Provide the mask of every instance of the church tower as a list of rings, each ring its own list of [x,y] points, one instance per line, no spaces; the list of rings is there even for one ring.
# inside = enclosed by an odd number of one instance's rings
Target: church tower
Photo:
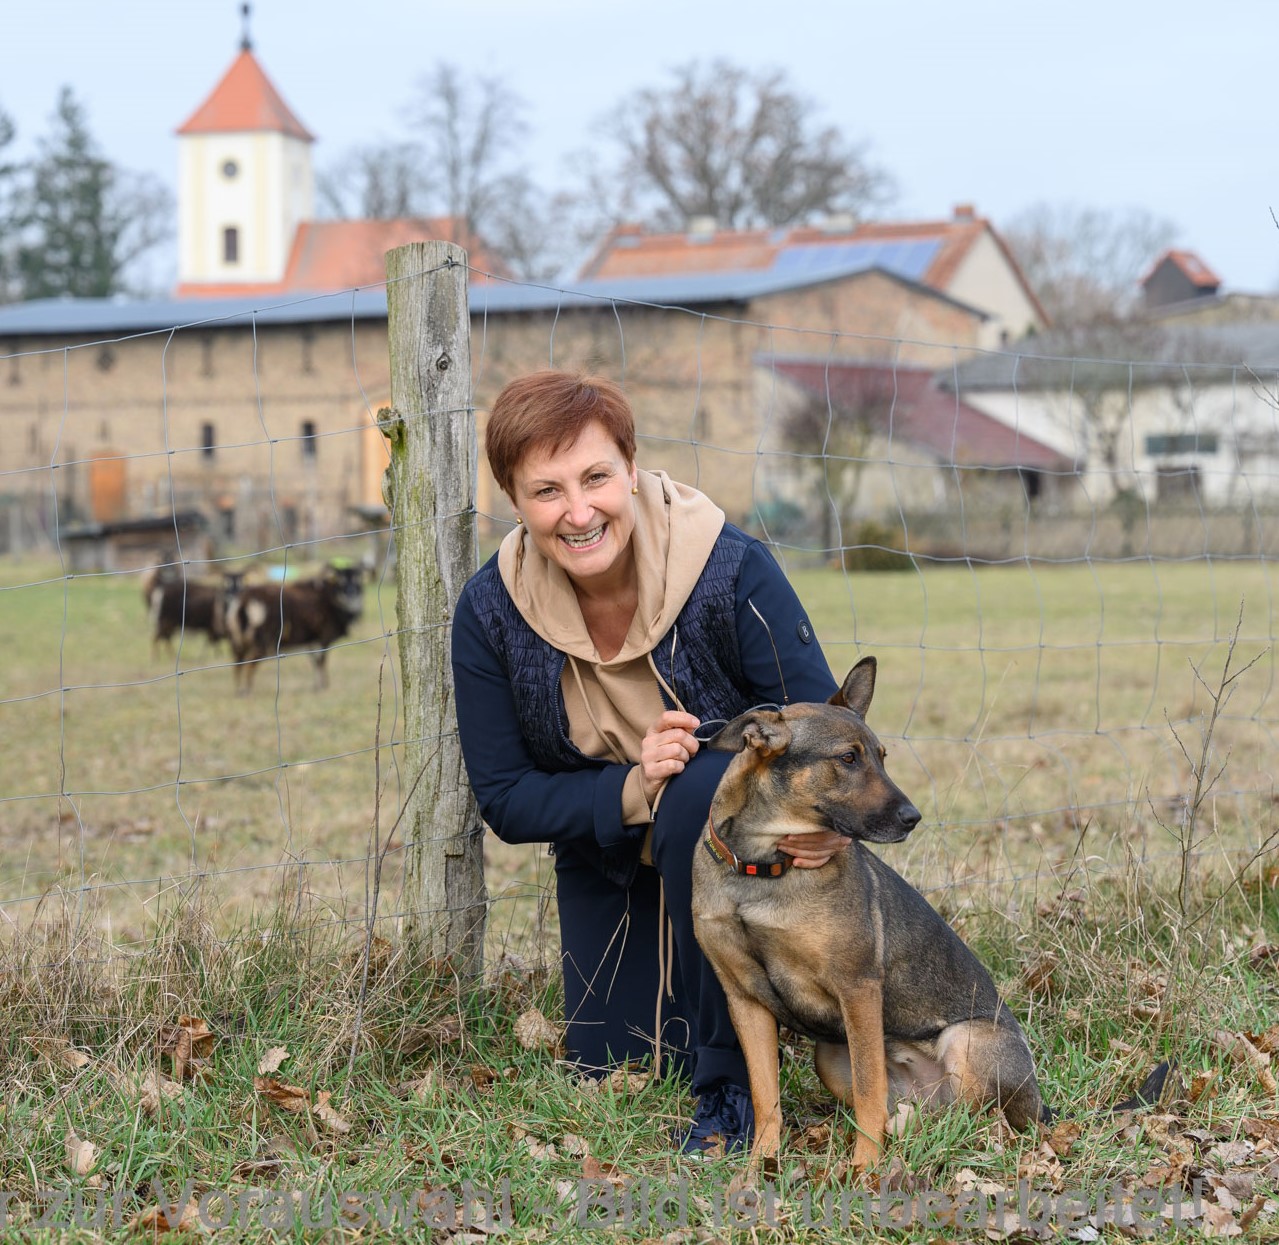
[[[314,139],[289,108],[254,57],[247,29],[248,4],[243,7],[246,27],[239,54],[210,95],[178,130],[179,144],[178,296],[228,295],[282,282],[299,225],[314,216],[314,184],[311,149]]]

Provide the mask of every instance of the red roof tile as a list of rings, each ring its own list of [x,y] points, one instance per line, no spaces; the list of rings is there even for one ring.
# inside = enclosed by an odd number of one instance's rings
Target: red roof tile
[[[440,240],[455,242],[467,250],[472,282],[488,280],[487,274],[510,276],[507,266],[455,221],[453,217],[303,222],[298,229],[283,279],[276,283],[184,283],[175,290],[178,298],[246,294],[286,294],[304,292],[322,292],[382,284],[385,280],[385,252],[413,241]]]
[[[289,108],[268,78],[251,51],[243,49],[207,98],[178,130],[177,134],[218,133],[253,131],[277,132],[309,142],[315,140]]]
[[[1194,251],[1180,249],[1170,249],[1157,259],[1146,276],[1142,280],[1143,285],[1165,263],[1172,263],[1193,284],[1198,287],[1214,290],[1220,287],[1221,280]]]
[[[939,389],[932,372],[926,369],[824,360],[816,361],[776,359],[770,364],[776,372],[836,408],[870,408],[878,433],[928,449],[944,462],[983,467],[1017,467],[1066,472],[1074,467],[1070,459],[1036,439],[967,404],[957,394]],[[868,394],[877,400],[868,403]]]
[[[327,290],[382,283],[385,279],[384,253],[413,241],[436,240],[453,242],[467,250],[473,281],[486,279],[484,274],[510,275],[504,263],[494,256],[453,217],[305,222],[299,227],[282,285],[288,290]]]
[[[936,253],[919,279],[928,287],[947,293],[966,255],[983,236],[989,233],[1046,324],[1047,318],[1010,251],[988,221],[963,206],[950,219],[912,222],[867,222],[840,228],[827,224],[752,230],[648,234],[638,225],[616,227],[577,274],[584,279],[683,274],[764,269],[774,266],[781,253],[836,243],[937,241]]]

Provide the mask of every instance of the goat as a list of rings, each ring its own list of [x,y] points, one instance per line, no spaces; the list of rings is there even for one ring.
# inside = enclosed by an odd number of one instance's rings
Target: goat
[[[142,592],[147,606],[152,629],[152,654],[156,653],[159,644],[164,641],[172,650],[174,635],[180,632],[186,634],[201,631],[206,633],[210,645],[215,646],[227,636],[225,608],[225,589],[221,584],[187,578],[184,567],[153,567],[143,575]]]
[[[328,686],[326,659],[328,647],[344,636],[363,611],[362,571],[357,567],[330,568],[317,577],[292,583],[241,585],[229,594],[226,609],[228,637],[234,661],[235,684],[240,695],[250,693],[257,663],[288,648],[309,649],[315,669],[315,685],[317,692]]]

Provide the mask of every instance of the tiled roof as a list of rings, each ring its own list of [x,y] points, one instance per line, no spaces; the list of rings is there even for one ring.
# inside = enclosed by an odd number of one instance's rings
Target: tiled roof
[[[453,241],[467,249],[474,282],[488,279],[485,274],[506,275],[508,271],[502,260],[488,252],[481,241],[469,235],[459,221],[448,217],[303,222],[297,231],[283,280],[275,283],[183,283],[176,291],[178,298],[259,295],[280,295],[301,292],[322,292],[377,285],[385,282],[385,252],[410,242],[429,240]]]
[[[876,433],[927,449],[944,462],[996,468],[1015,467],[1053,471],[1071,471],[1074,461],[1042,442],[967,404],[954,392],[941,389],[933,372],[927,369],[824,359],[792,359],[777,357],[758,361],[834,408],[870,410]],[[874,393],[878,400],[868,404],[866,395]]]
[[[487,279],[485,274],[510,275],[503,260],[488,252],[482,241],[472,236],[462,221],[449,217],[304,222],[298,229],[283,282],[284,290],[330,290],[382,283],[385,279],[384,255],[389,251],[410,242],[431,240],[455,243],[467,251],[474,281]]]
[[[178,135],[254,131],[281,133],[310,143],[315,140],[289,108],[250,51],[242,50],[213,91],[177,131]]]
[[[959,208],[953,217],[935,221],[840,223],[754,230],[695,230],[683,233],[648,234],[640,226],[626,225],[614,229],[580,271],[579,277],[594,279],[718,272],[773,271],[819,263],[817,256],[849,258],[859,253],[876,254],[878,266],[938,291],[947,292],[968,252],[987,232],[992,236],[1029,298],[1038,308],[1038,302],[1011,254],[991,224],[968,208]]]
[[[1141,283],[1145,284],[1164,263],[1171,263],[1195,286],[1216,291],[1221,286],[1221,280],[1194,251],[1180,249],[1170,249],[1157,259]]]

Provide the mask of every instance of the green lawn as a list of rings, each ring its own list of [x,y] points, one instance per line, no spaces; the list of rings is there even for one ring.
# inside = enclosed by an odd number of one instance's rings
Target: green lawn
[[[1211,794],[1211,816],[1232,841],[1252,842],[1268,825],[1276,750],[1273,570],[1261,562],[1136,563],[1130,565],[957,567],[872,575],[801,569],[792,578],[838,675],[867,652],[881,663],[872,721],[889,745],[891,770],[927,818],[900,860],[928,885],[1022,876],[1074,856],[1084,832],[1085,855],[1117,865],[1130,850],[1161,857],[1175,846],[1159,822],[1175,819],[1189,783],[1200,723],[1243,608],[1234,669],[1256,662],[1238,679],[1213,742],[1223,772]],[[315,694],[309,660],[298,653],[261,667],[252,697],[234,697],[225,653],[197,636],[176,652],[152,653],[137,575],[59,577],[56,566],[0,566],[0,637],[10,658],[0,676],[0,728],[8,742],[0,760],[0,899],[34,901],[52,889],[89,884],[122,938],[145,936],[158,898],[192,870],[210,876],[208,887],[231,916],[256,908],[280,890],[315,891],[341,915],[361,912],[374,800],[376,741],[383,743],[383,809],[395,807],[404,780],[389,744],[397,730],[394,587],[372,590],[358,630],[330,654],[331,688]],[[515,853],[495,844],[490,854],[495,893],[522,892],[546,862],[529,848]]]
[[[0,680],[0,911],[7,933],[0,941],[0,1170],[5,1240],[130,1240],[155,1228],[159,1195],[189,1190],[186,1226],[236,1240],[488,1240],[467,1195],[487,1191],[513,1239],[666,1241],[933,1241],[1008,1237],[1021,1188],[1058,1209],[1015,1239],[1063,1239],[1062,1218],[1078,1194],[1130,1216],[1183,1203],[1183,1229],[1279,1240],[1279,1114],[1270,1062],[1279,1047],[1279,863],[1256,848],[1274,831],[1273,585],[1261,563],[1161,566],[953,569],[871,576],[805,570],[793,576],[835,669],[874,652],[881,670],[872,719],[890,746],[890,768],[927,816],[911,842],[884,854],[934,900],[987,963],[1026,1028],[1047,1096],[1071,1124],[1017,1137],[990,1114],[956,1110],[918,1120],[869,1175],[849,1170],[853,1120],[820,1091],[803,1040],[783,1040],[783,1158],[762,1189],[763,1209],[733,1198],[742,1165],[731,1158],[691,1165],[673,1155],[669,1132],[690,1117],[687,1087],[638,1074],[595,1088],[554,1057],[559,1009],[547,857],[490,843],[489,975],[464,984],[396,939],[398,852],[392,846],[378,932],[365,963],[366,866],[381,742],[384,811],[396,805],[394,591],[373,592],[361,627],[330,659],[333,687],[317,695],[305,657],[262,669],[253,697],[235,698],[223,657],[198,641],[152,656],[136,576],[59,578],[46,567],[0,565],[0,633],[8,658]],[[1191,768],[1242,600],[1246,604],[1233,668],[1243,672],[1209,744],[1213,786],[1195,808],[1195,850],[1179,850]],[[1102,1114],[1161,1057],[1178,1063],[1162,1107],[1132,1118]],[[985,1225],[967,1229],[953,1215],[966,1196],[986,1209]],[[303,1195],[313,1223],[335,1205],[348,1229],[299,1226]],[[414,1224],[378,1226],[397,1196],[417,1210]],[[1078,1239],[1129,1240],[1134,1231],[1100,1224]],[[553,1022],[549,1041],[528,1038],[535,1011]],[[852,1227],[818,1226],[844,1206]]]

